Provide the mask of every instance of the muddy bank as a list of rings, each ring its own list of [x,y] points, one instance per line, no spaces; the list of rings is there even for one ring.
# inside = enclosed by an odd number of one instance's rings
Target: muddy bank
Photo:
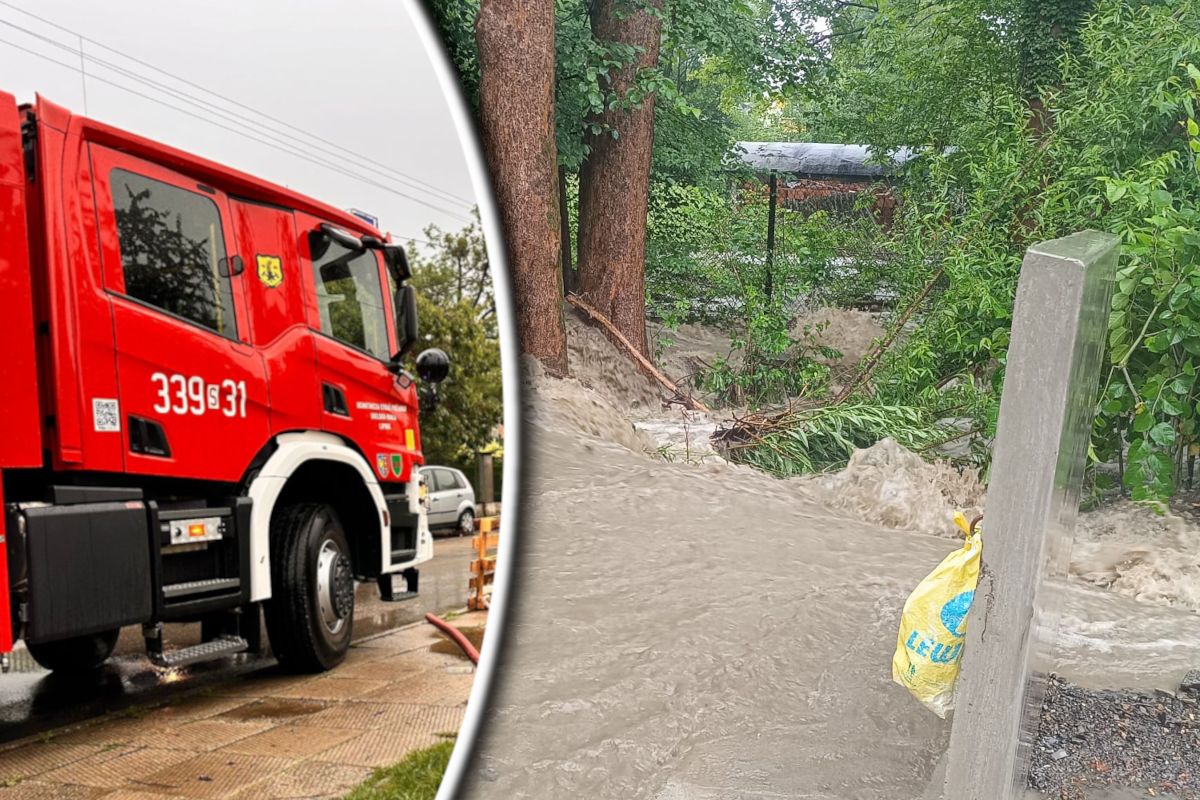
[[[618,406],[620,399],[605,391],[596,389],[573,377],[560,380],[548,377],[536,360],[525,356],[522,365],[522,391],[523,413],[527,423],[567,425],[583,435],[614,443],[636,453],[652,453],[659,447],[652,438],[638,431],[628,417],[629,411]]]
[[[875,340],[885,334],[877,315],[862,311],[834,308],[820,308],[799,313],[789,324],[789,334],[796,343],[790,352],[796,356],[802,351],[819,362],[832,367],[836,378],[851,373],[861,359],[872,350]],[[734,340],[745,336],[740,327],[721,327],[710,325],[684,324],[675,329],[667,329],[652,324],[649,328],[649,341],[658,343],[655,354],[658,367],[676,383],[690,387],[703,399],[711,401],[712,396],[699,391],[699,374],[724,360],[737,370],[742,364],[742,351],[734,349]],[[825,356],[817,351],[822,346],[837,352],[836,356]]]
[[[820,308],[800,314],[789,327],[793,340],[808,341],[817,346],[827,347],[839,352],[841,356],[829,358],[821,357],[819,361],[836,367],[851,368],[858,364],[873,348],[875,341],[883,336],[885,332],[876,314],[858,310],[834,308]]]
[[[651,341],[660,343],[656,364],[670,379],[695,387],[697,374],[713,365],[722,358],[737,368],[741,363],[741,352],[733,350],[733,332],[720,330],[715,327],[691,324],[684,324],[673,330],[665,329],[651,331]]]

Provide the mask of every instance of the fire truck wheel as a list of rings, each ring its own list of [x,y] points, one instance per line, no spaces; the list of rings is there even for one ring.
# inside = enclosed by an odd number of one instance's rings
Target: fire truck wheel
[[[296,504],[284,509],[272,530],[272,598],[265,605],[265,620],[274,655],[283,666],[294,671],[317,672],[330,669],[343,661],[351,639],[355,588],[348,544],[335,510],[326,504]]]
[[[97,669],[106,661],[113,651],[119,635],[119,628],[94,634],[49,642],[39,643],[26,642],[29,653],[39,665],[51,671],[66,673],[83,673]]]

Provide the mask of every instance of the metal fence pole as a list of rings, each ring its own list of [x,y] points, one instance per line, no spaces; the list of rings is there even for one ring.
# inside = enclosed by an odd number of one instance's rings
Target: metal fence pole
[[[778,195],[777,186],[777,172],[772,170],[769,177],[769,210],[767,234],[767,248],[765,294],[768,299],[772,298],[774,289],[773,280],[773,272],[776,242],[776,215]]]
[[[944,800],[1011,800],[1024,791],[1058,617],[1082,483],[1106,333],[1119,244],[1116,236],[1089,231],[1034,246],[1026,253],[1017,288],[1011,337],[983,525],[983,565],[969,620],[942,793]]]

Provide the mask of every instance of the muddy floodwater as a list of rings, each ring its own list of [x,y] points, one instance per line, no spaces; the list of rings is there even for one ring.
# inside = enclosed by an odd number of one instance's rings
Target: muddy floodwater
[[[867,492],[859,482],[782,481],[713,459],[665,462],[656,435],[676,436],[675,423],[647,424],[647,402],[623,404],[623,395],[603,388],[639,380],[600,352],[590,352],[585,368],[606,373],[592,384],[530,377],[525,476],[520,568],[495,698],[469,776],[469,797],[713,800],[717,798],[804,798],[874,800],[921,798],[948,740],[949,727],[891,682],[890,665],[902,603],[917,582],[957,544],[931,510],[899,519],[913,528],[888,527],[863,505]],[[1061,675],[1082,686],[1172,688],[1186,670],[1200,665],[1200,618],[1191,609],[1115,591],[1103,574],[1091,574],[1091,580],[1074,579],[1067,593],[1058,663]],[[1084,568],[1114,576],[1129,564],[1107,561],[1098,533]],[[829,500],[838,488],[857,492],[849,508]],[[891,500],[899,488],[880,489]],[[1117,790],[1103,797],[1126,798]]]

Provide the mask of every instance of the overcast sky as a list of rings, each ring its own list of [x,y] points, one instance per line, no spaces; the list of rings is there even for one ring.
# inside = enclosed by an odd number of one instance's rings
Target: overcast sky
[[[357,208],[378,216],[382,228],[402,238],[420,237],[427,223],[458,230],[475,199],[461,145],[432,66],[414,27],[415,0],[206,0],[200,4],[155,0],[0,0],[0,90],[15,94],[19,102],[31,101],[36,92],[79,113],[84,113],[84,80],[80,75],[79,37],[22,14],[25,10],[93,41],[83,42],[86,70],[86,111],[89,116],[240,169],[310,195],[339,208]],[[244,137],[162,105],[166,103],[256,137],[305,137],[263,116],[273,117],[402,173],[401,177],[316,141],[313,146],[336,150],[334,156],[290,143],[290,147],[367,179],[362,181],[314,163]],[[214,104],[238,117],[236,122],[118,72],[98,60]],[[254,109],[249,111],[130,60],[137,59]],[[103,81],[121,84],[161,102],[130,94]],[[67,66],[56,65],[12,45],[43,54]],[[421,182],[458,198],[449,198]]]

